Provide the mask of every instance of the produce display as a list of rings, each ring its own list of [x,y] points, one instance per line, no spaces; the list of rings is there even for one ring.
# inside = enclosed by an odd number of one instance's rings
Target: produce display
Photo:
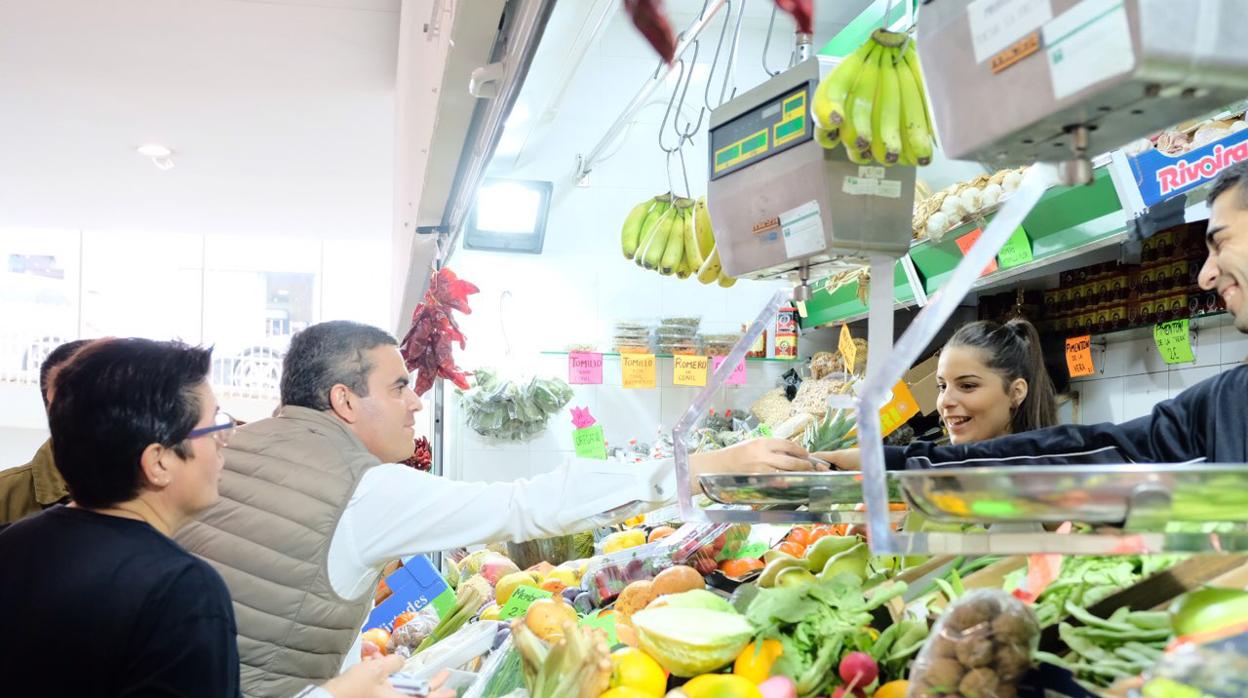
[[[462,393],[462,408],[469,427],[481,435],[509,441],[525,441],[541,433],[550,417],[563,409],[572,398],[573,392],[567,383],[557,378],[534,378],[522,386],[500,378],[490,369],[478,369],[474,374],[475,389]]]
[[[1180,156],[1237,132],[1248,128],[1248,115],[1241,110],[1223,114],[1217,118],[1182,124],[1145,139],[1141,139],[1123,148],[1128,155],[1135,155],[1155,149],[1169,156]]]
[[[1032,655],[1038,643],[1040,629],[1031,610],[1020,601],[998,590],[972,591],[954,603],[936,625],[910,671],[911,697],[922,698],[934,696],[958,696],[966,698],[993,696],[1008,698],[1017,695],[1017,685],[1032,665]]]
[[[621,233],[621,248],[626,259],[633,260],[637,265],[667,276],[674,275],[683,280],[695,275],[702,284],[718,283],[720,287],[730,287],[736,283],[736,279],[725,274],[721,266],[709,214],[704,197],[695,200],[674,196],[670,193],[653,197],[634,206],[625,218]]]
[[[916,202],[912,225],[913,236],[916,240],[926,237],[939,242],[945,233],[978,216],[982,217],[993,211],[1013,193],[1021,184],[1026,168],[1000,170],[991,175],[982,175],[970,181],[957,183]]]
[[[843,60],[820,83],[813,96],[811,112],[816,125],[815,138],[824,148],[831,149],[843,144],[850,161],[861,164],[876,162],[886,165],[928,165],[933,155],[932,126],[916,48],[907,35],[881,29],[873,32],[866,42]]]

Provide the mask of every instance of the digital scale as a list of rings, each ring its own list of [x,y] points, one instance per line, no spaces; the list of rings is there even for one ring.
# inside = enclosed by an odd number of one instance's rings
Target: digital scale
[[[984,269],[1050,186],[1091,182],[1090,158],[1188,119],[1200,118],[1248,95],[1248,43],[1241,36],[1248,0],[928,0],[919,9],[917,37],[936,134],[946,157],[981,161],[992,168],[1035,163],[940,289],[893,345],[893,269],[910,244],[915,168],[860,166],[848,161],[841,148],[826,151],[814,141],[807,103],[829,63],[809,58],[711,112],[708,204],[725,273],[750,278],[793,277],[795,293],[777,292],[722,364],[734,367],[784,303],[809,299],[809,277],[871,263],[868,374],[854,402],[863,463],[861,474],[762,474],[745,478],[713,477],[703,483],[719,502],[773,507],[777,502],[806,506],[810,511],[696,508],[692,503],[686,437],[706,412],[731,370],[716,371],[672,430],[683,518],[723,521],[823,520],[848,498],[864,502],[871,550],[888,554],[975,554],[1035,552],[1093,554],[1248,549],[1248,527],[1239,498],[1214,511],[1200,507],[1211,487],[1248,483],[1248,465],[1152,466],[1095,466],[1037,471],[1014,468],[885,472],[879,414],[893,387],[946,323]],[[1054,522],[1069,516],[1107,525],[1125,520],[1129,530],[1078,536],[1037,532],[976,535],[892,531],[888,505],[900,490],[913,507],[948,521]],[[1166,528],[1172,520],[1235,523],[1238,532],[1207,533]],[[1091,490],[1100,493],[1099,509],[1078,504]]]
[[[833,61],[812,57],[712,111],[709,129],[709,167],[708,204],[723,268],[731,276],[757,279],[787,277],[803,280],[861,266],[873,255],[902,256],[910,248],[915,176],[914,167],[853,164],[841,148],[826,150],[814,140],[809,104],[821,77],[832,69]]]

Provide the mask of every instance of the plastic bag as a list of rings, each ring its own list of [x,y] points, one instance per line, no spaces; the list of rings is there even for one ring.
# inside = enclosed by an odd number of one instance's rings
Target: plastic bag
[[[1029,606],[999,589],[983,589],[969,592],[950,606],[938,621],[911,669],[908,698],[962,697],[969,698],[1016,698],[1020,681],[1031,667],[1033,653],[1038,645],[1040,628]]]
[[[431,604],[420,611],[412,618],[392,632],[390,642],[390,651],[394,652],[401,647],[406,647],[409,653],[413,652],[420,643],[433,632],[440,620],[435,609]]]

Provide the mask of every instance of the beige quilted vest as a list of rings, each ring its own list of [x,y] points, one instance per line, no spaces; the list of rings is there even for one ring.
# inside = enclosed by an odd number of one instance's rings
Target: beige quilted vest
[[[380,463],[334,415],[300,407],[284,407],[280,416],[241,426],[226,450],[218,503],[179,532],[175,539],[188,550],[205,559],[222,575],[231,593],[237,624],[243,695],[253,698],[289,698],[310,683],[320,683],[337,674],[371,606],[372,593],[350,600],[342,599],[332,588],[326,568],[332,534],[365,471]]]

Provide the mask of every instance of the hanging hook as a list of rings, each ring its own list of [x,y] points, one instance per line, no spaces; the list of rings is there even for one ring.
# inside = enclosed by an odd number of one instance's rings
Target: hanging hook
[[[880,29],[884,30],[888,29],[889,16],[891,13],[891,9],[894,3],[893,0],[886,0],[886,4],[881,21]]]
[[[712,110],[718,107],[722,102],[722,89],[720,100],[715,106],[711,105],[710,93],[714,80],[714,76],[719,60],[724,40],[727,34],[728,27],[731,22],[732,6],[732,0],[726,0],[726,13],[708,75],[704,92],[704,105],[707,109]],[[726,81],[727,69],[726,68],[725,79],[725,87]]]
[[[682,88],[679,83],[676,87],[680,88],[680,95],[672,122],[674,132],[679,136],[681,143],[690,139],[699,131],[705,115],[705,108],[699,105],[699,114],[696,124],[687,118],[686,126],[682,127],[677,123],[686,102],[687,93],[691,83],[699,51],[699,42],[695,40],[693,44],[693,56],[690,61],[688,73],[681,75],[685,83]],[[675,97],[675,89],[672,96]]]
[[[771,70],[768,64],[768,54],[776,17],[778,9],[778,5],[773,5],[765,42],[762,55],[762,66],[764,70],[768,75],[774,77],[782,71],[775,71]]]
[[[682,178],[685,189],[685,198],[693,198],[689,183],[683,147],[677,151],[678,152],[681,168]]]
[[[683,138],[675,125],[675,119],[673,115],[673,107],[677,100],[677,96],[681,83],[684,79],[686,66],[683,58],[678,61],[678,79],[667,104],[663,118],[660,124],[658,135],[659,147],[669,155],[680,147]],[[677,135],[677,144],[669,148],[665,145],[664,134],[667,129],[669,118],[672,118],[673,126],[672,131]]]

